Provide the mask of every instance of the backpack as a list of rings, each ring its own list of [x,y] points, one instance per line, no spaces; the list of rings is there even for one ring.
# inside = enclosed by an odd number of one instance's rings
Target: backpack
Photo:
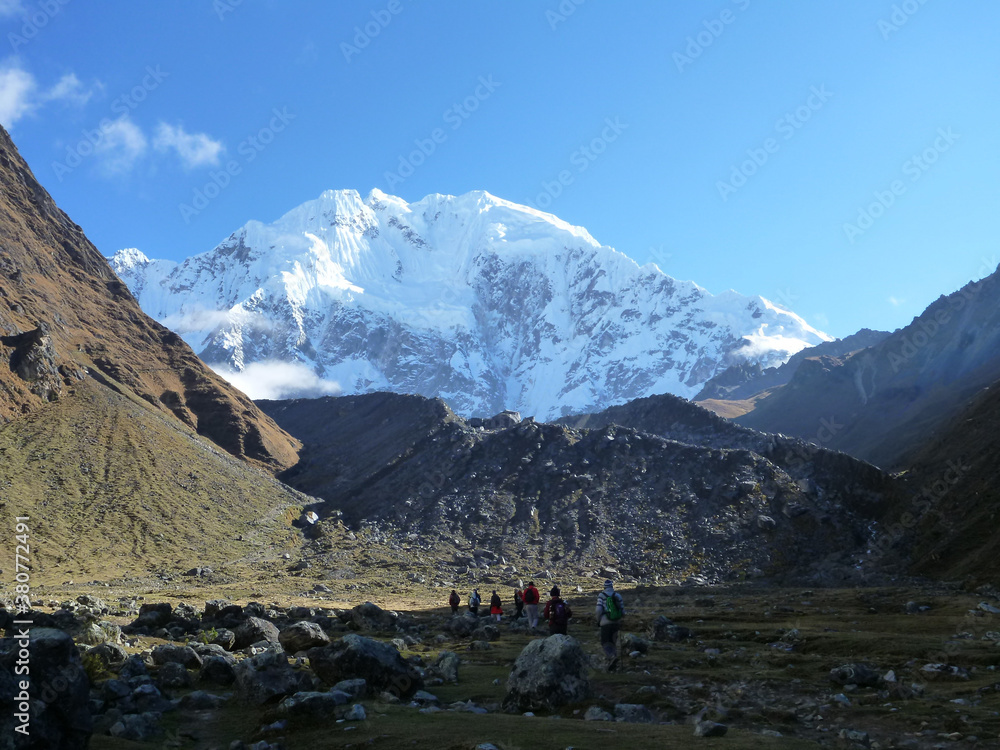
[[[603,604],[604,612],[605,616],[612,622],[620,620],[623,616],[623,606],[621,602],[619,594],[616,592],[610,596],[605,596]]]
[[[568,623],[569,619],[568,609],[564,602],[561,600],[556,602],[552,611],[552,620],[555,625],[564,625]]]
[[[474,594],[470,597],[469,604],[470,608],[473,607],[477,607],[481,603],[481,599],[478,594]]]
[[[524,604],[538,604],[539,598],[537,590],[533,588],[529,588],[525,590],[524,597]]]

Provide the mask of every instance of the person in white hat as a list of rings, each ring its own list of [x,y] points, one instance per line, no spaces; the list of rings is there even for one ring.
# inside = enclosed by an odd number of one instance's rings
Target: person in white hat
[[[618,665],[617,642],[622,620],[625,613],[624,603],[620,594],[614,590],[613,580],[605,579],[603,590],[598,594],[595,614],[600,631],[600,641],[606,657],[608,671],[614,671]]]

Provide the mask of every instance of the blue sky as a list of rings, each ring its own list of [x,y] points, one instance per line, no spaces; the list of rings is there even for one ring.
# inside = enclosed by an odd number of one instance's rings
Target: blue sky
[[[550,211],[638,260],[717,292],[730,288],[774,299],[837,337],[864,327],[891,329],[905,324],[933,299],[993,270],[998,262],[1000,135],[1000,4],[986,2],[844,0],[835,4],[744,0],[702,2],[494,1],[279,2],[275,0],[193,0],[165,3],[0,0],[0,119],[43,184],[104,253],[135,245],[152,257],[179,259],[205,251],[250,219],[269,221],[329,188],[381,189],[412,201],[434,192],[460,194],[476,188]]]

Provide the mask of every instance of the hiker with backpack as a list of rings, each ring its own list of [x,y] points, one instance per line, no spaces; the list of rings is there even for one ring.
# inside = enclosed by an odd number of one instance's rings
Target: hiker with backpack
[[[524,603],[522,592],[517,588],[515,587],[513,597],[515,608],[515,613],[512,618],[516,620],[520,619],[523,613]]]
[[[501,599],[496,590],[493,590],[490,605],[490,615],[495,618],[496,622],[500,622],[503,612]]]
[[[550,592],[551,598],[544,607],[543,615],[549,622],[550,635],[560,634],[567,635],[567,628],[569,620],[572,616],[572,612],[568,605],[560,596],[560,589],[554,585]]]
[[[527,588],[524,590],[523,599],[529,627],[533,630],[537,627],[539,618],[538,613],[538,605],[540,600],[540,596],[538,590],[535,586],[533,581],[529,581]]]
[[[456,590],[452,590],[449,599],[449,604],[451,607],[452,613],[453,615],[457,614],[460,603],[460,598]]]
[[[607,578],[604,582],[604,589],[599,593],[597,598],[596,613],[597,623],[600,629],[600,641],[606,657],[608,671],[614,671],[618,665],[617,642],[622,620],[625,613],[624,603],[620,594],[614,590],[613,581]]]
[[[477,589],[474,588],[470,595],[468,605],[469,609],[474,615],[478,615],[478,607],[481,602],[481,598]]]

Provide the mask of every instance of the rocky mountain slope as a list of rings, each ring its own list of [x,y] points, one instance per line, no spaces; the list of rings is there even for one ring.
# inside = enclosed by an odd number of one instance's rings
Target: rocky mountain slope
[[[902,553],[913,562],[912,570],[923,575],[994,584],[1000,576],[1000,538],[996,533],[1000,515],[1000,438],[996,429],[1000,421],[1000,382],[996,382],[979,393],[961,413],[948,419],[914,454],[910,467],[903,477],[902,492],[887,508],[875,548],[879,552]]]
[[[148,259],[136,249],[119,251],[110,262],[147,313],[179,333],[208,364],[241,371],[256,363],[301,363],[350,394],[382,390],[444,398],[460,415],[487,416],[508,408],[545,418],[593,410],[654,392],[694,396],[704,382],[729,365],[747,360],[775,366],[802,348],[828,339],[796,316],[759,297],[746,297],[731,291],[713,296],[695,284],[674,280],[652,265],[642,266],[552,215],[477,192],[459,196],[430,195],[413,205],[375,190],[364,200],[355,190],[328,191],[267,225],[253,220],[212,250],[178,263]]]
[[[864,348],[876,345],[889,336],[889,332],[862,329],[856,333],[841,339],[821,343],[802,350],[793,355],[784,363],[776,367],[763,368],[758,362],[747,362],[731,366],[706,382],[701,391],[691,399],[697,402],[713,399],[732,400],[745,400],[767,390],[788,383],[805,359],[821,356],[841,357]]]
[[[881,509],[887,479],[877,470],[849,457],[813,448],[770,447],[792,467],[798,460],[797,479],[777,463],[748,448],[748,440],[733,438],[726,447],[679,442],[612,424],[586,429],[534,422],[509,413],[489,420],[462,420],[440,401],[378,393],[346,398],[260,402],[260,407],[305,444],[302,463],[281,476],[294,487],[327,501],[315,508],[322,516],[341,517],[352,528],[369,530],[369,536],[389,543],[412,539],[444,541],[451,549],[474,550],[477,561],[515,560],[531,567],[557,565],[563,571],[613,566],[643,579],[683,580],[696,575],[712,581],[748,575],[798,573],[822,560],[826,571],[844,572],[851,556],[866,540],[866,527]],[[687,404],[711,420],[727,423],[704,410]],[[728,424],[733,435],[751,432]],[[763,445],[778,439],[758,436]]]
[[[763,430],[799,436],[827,447],[845,451],[886,468],[904,468],[908,457],[929,438],[940,434],[940,430],[983,388],[1000,378],[1000,272],[996,272],[936,301],[911,323],[876,345],[843,357],[825,356],[804,360],[789,383],[757,402],[754,410],[736,419],[741,424]]]
[[[192,427],[233,454],[268,468],[279,469],[295,462],[297,445],[239,392],[203,365],[179,336],[147,317],[100,253],[38,183],[7,134],[0,127],[0,356],[0,420],[9,421],[59,399],[75,384],[88,377],[100,381],[108,387],[143,398],[157,410]]]

